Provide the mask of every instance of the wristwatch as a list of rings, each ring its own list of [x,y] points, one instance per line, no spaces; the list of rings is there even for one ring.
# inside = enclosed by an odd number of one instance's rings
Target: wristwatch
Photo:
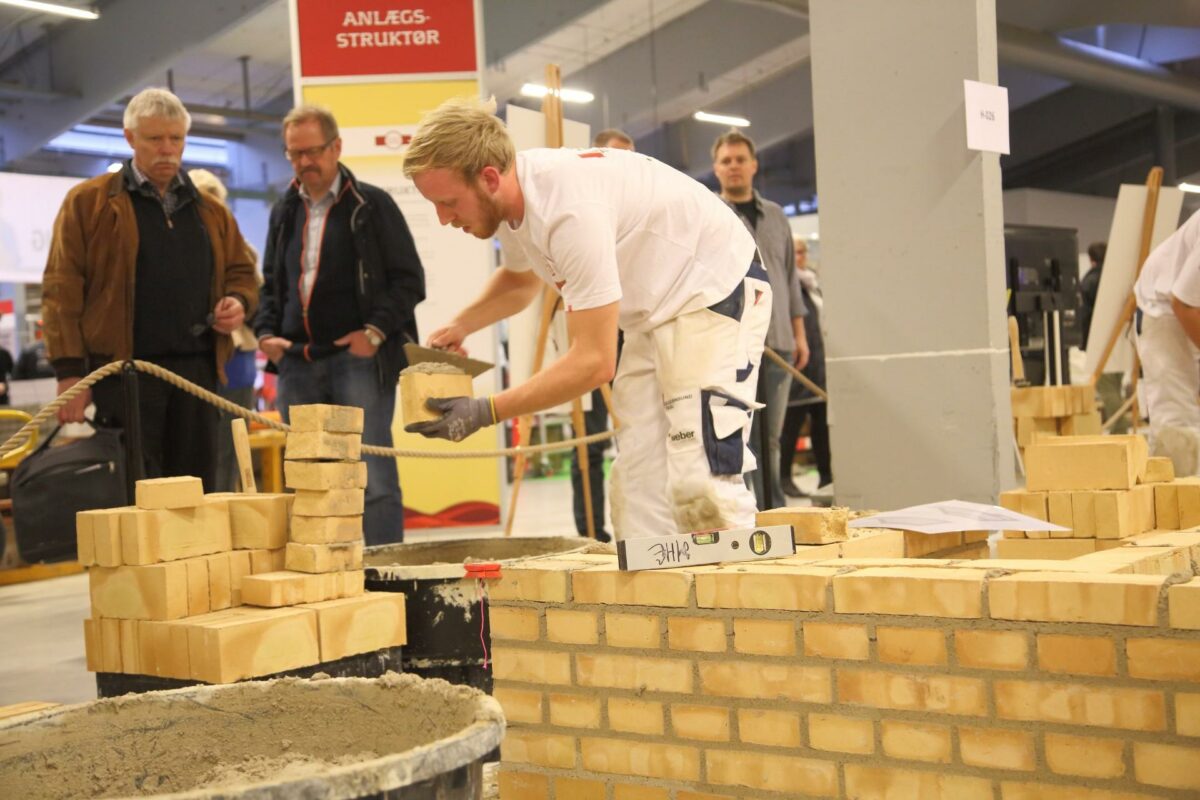
[[[364,333],[368,341],[372,346],[377,348],[381,346],[384,340],[377,332],[370,328],[365,328]]]

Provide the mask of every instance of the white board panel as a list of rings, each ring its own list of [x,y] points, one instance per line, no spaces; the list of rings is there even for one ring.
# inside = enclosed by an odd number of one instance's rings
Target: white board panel
[[[41,283],[48,253],[54,222],[67,192],[82,180],[74,177],[43,176],[0,172],[0,282],[27,283]]]

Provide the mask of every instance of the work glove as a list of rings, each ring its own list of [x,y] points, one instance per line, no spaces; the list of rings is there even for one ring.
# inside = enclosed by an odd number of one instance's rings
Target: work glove
[[[440,419],[409,424],[404,428],[407,432],[420,434],[428,438],[441,438],[456,442],[461,441],[476,431],[483,427],[495,424],[490,398],[451,397],[453,398],[428,398],[425,405],[428,410],[440,412],[444,415]]]

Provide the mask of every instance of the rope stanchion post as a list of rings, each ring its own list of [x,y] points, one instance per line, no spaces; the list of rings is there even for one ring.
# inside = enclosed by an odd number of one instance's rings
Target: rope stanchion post
[[[136,482],[144,477],[144,466],[140,412],[140,396],[138,382],[138,372],[135,362],[127,361],[123,363],[121,371],[125,418],[123,422],[124,438],[126,454],[126,478],[128,503],[133,506],[136,496]]]

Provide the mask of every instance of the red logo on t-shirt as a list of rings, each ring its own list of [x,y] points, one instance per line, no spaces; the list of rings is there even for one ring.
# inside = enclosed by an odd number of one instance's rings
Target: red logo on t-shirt
[[[600,151],[587,151],[579,153],[579,158],[601,158],[606,157],[604,153]]]
[[[557,289],[561,291],[561,290],[565,285],[566,281],[564,280],[562,281],[557,281],[555,284]]]

